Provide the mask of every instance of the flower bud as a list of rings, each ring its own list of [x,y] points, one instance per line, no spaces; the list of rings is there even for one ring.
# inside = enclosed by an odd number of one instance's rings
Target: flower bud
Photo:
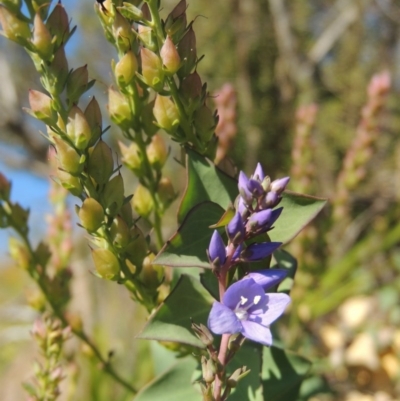
[[[132,50],[129,50],[119,61],[115,66],[114,73],[119,86],[129,85],[132,82],[136,75],[136,71],[138,70],[138,62],[136,57]]]
[[[230,388],[235,388],[237,385],[238,381],[247,375],[250,371],[244,366],[240,368],[239,368],[233,372],[231,376],[227,379],[227,386]]]
[[[173,42],[168,35],[161,49],[160,54],[162,62],[166,69],[171,75],[175,73],[180,67],[181,61],[177,50]]]
[[[29,252],[25,245],[15,238],[14,237],[10,237],[9,242],[9,249],[10,255],[21,269],[28,270],[30,267],[32,262],[30,253]]]
[[[0,23],[2,27],[5,36],[9,39],[18,43],[22,45],[26,45],[28,39],[31,35],[30,29],[28,23],[18,18],[11,12],[5,7],[0,5]]]
[[[233,244],[236,245],[243,241],[245,234],[245,229],[242,217],[240,213],[238,211],[226,227],[226,229],[228,236]]]
[[[154,135],[159,129],[159,128],[154,122],[154,117],[153,110],[154,108],[155,100],[153,100],[145,105],[142,109],[141,116],[141,121],[145,132],[150,136]]]
[[[260,233],[268,231],[276,221],[279,217],[283,209],[282,207],[277,209],[272,210],[270,209],[266,209],[259,212],[253,213],[249,218],[246,227],[249,232],[255,232]]]
[[[217,122],[211,110],[204,104],[200,108],[195,111],[194,116],[194,124],[196,131],[198,135],[204,143],[207,143],[212,137],[214,133]]]
[[[214,363],[212,359],[208,359],[204,356],[202,356],[201,360],[202,370],[202,374],[203,378],[206,383],[211,383],[213,382],[215,378],[216,370]]]
[[[40,57],[47,61],[49,60],[52,54],[53,48],[52,42],[52,38],[46,26],[41,18],[39,13],[36,13],[34,19],[33,30],[32,43]]]
[[[50,76],[49,79],[49,83],[53,94],[60,94],[64,89],[69,73],[68,63],[65,54],[64,44],[57,49],[54,55],[53,59],[49,67]]]
[[[114,245],[121,249],[126,247],[130,241],[131,237],[130,236],[130,231],[127,225],[123,219],[119,216],[116,216],[113,221],[110,228],[110,237],[112,241],[113,245]]]
[[[139,23],[138,28],[138,34],[139,38],[147,48],[149,48],[153,49],[155,47],[155,43],[152,30],[151,27],[146,26]]]
[[[177,39],[181,37],[185,30],[187,25],[186,10],[187,6],[186,4],[186,0],[181,0],[170,13],[167,17],[165,24],[165,30],[168,34],[170,36]]]
[[[28,305],[34,309],[34,310],[42,312],[45,310],[47,301],[43,293],[38,289],[29,289],[25,294]]]
[[[179,124],[179,114],[177,109],[174,103],[170,98],[165,96],[157,95],[154,106],[153,111],[154,116],[159,126],[166,131],[170,133],[175,131]]]
[[[136,21],[142,21],[144,18],[143,12],[137,7],[134,5],[127,2],[124,2],[123,8],[122,6],[118,8],[125,17],[131,20]]]
[[[147,156],[150,163],[156,170],[161,170],[167,159],[168,154],[167,151],[164,140],[161,136],[156,134],[152,138],[150,144],[147,146],[146,151]]]
[[[128,101],[121,93],[110,87],[108,92],[109,98],[108,110],[112,121],[123,129],[128,129],[132,127],[133,121],[133,116],[131,112],[130,106]]]
[[[207,327],[202,324],[196,324],[192,322],[191,327],[197,336],[206,347],[207,347],[213,344],[214,339],[210,331]]]
[[[67,98],[70,103],[75,103],[79,100],[80,96],[88,90],[94,84],[94,80],[88,82],[88,72],[87,65],[74,69],[68,78],[66,87],[67,93]]]
[[[256,168],[252,177],[253,178],[258,181],[261,182],[264,180],[265,176],[263,169],[260,163],[257,163],[257,164]]]
[[[221,236],[217,230],[214,230],[209,246],[208,250],[208,254],[210,261],[211,264],[217,267],[218,267],[224,264],[226,260],[226,250],[225,245]]]
[[[278,242],[266,242],[262,243],[254,243],[250,245],[244,250],[241,253],[241,257],[246,261],[255,261],[263,259],[271,255],[275,250],[279,248],[282,243]]]
[[[277,179],[271,182],[270,189],[270,190],[279,194],[281,194],[285,189],[290,179],[290,177],[283,177],[285,178]]]
[[[151,194],[148,189],[141,184],[139,184],[134,194],[132,201],[132,205],[136,213],[143,218],[147,218],[154,209],[154,205],[153,200]]]
[[[97,184],[102,185],[108,182],[113,172],[114,168],[114,163],[111,150],[104,141],[100,140],[97,144],[91,151],[89,155],[88,166],[88,172],[89,176],[95,180]]]
[[[121,15],[118,11],[116,11],[114,21],[112,27],[112,31],[118,47],[120,51],[126,52],[132,48],[135,38],[131,25],[126,18]]]
[[[178,74],[180,77],[184,77],[188,76],[196,65],[197,60],[196,41],[195,34],[193,30],[192,26],[190,26],[183,38],[180,41],[178,45],[178,51],[182,64],[181,68],[179,69]]]
[[[9,200],[10,193],[11,189],[11,182],[7,180],[7,179],[0,171],[0,200],[4,200],[5,201]]]
[[[82,150],[87,149],[88,145],[91,138],[91,130],[89,125],[83,112],[77,106],[73,106],[70,111],[68,117],[68,121],[66,127],[66,133],[78,150]]]
[[[240,171],[238,179],[238,189],[241,197],[246,205],[251,205],[253,198],[252,193],[249,191],[248,186],[249,180],[245,173],[242,171]]]
[[[130,231],[130,235],[132,239],[128,246],[125,249],[130,261],[136,266],[141,266],[146,255],[148,250],[148,245],[144,236],[141,230],[135,225]]]
[[[123,180],[121,174],[118,174],[109,181],[105,186],[103,193],[101,194],[102,202],[101,202],[105,209],[108,214],[113,215],[117,214],[121,208],[123,204],[124,200],[124,185]]]
[[[120,271],[120,267],[119,262],[117,258],[110,250],[106,249],[99,248],[92,250],[92,257],[95,265],[96,271],[101,277],[110,280],[117,279]]]
[[[163,277],[163,270],[162,266],[151,264],[155,257],[155,255],[151,253],[151,254],[147,256],[143,259],[142,268],[139,277],[140,281],[144,284],[146,288],[153,291],[162,283]]]
[[[78,215],[82,225],[87,231],[91,233],[97,231],[101,226],[104,220],[104,216],[105,216],[103,208],[98,201],[93,198],[86,198],[83,202],[81,207],[79,210]]]
[[[93,146],[100,137],[102,128],[102,117],[99,105],[94,96],[87,106],[84,112],[87,121],[91,130],[91,139],[89,142],[89,147]]]
[[[132,172],[140,178],[143,174],[143,166],[142,162],[143,160],[139,146],[135,142],[131,142],[128,147],[121,142],[119,142],[119,145],[122,156],[122,161]]]
[[[132,207],[130,203],[131,202],[125,202],[121,208],[120,212],[119,213],[122,218],[129,227],[131,227],[133,224],[134,220],[133,218]]]
[[[183,97],[187,100],[191,100],[200,99],[200,97],[202,93],[202,84],[201,79],[199,75],[195,70],[192,74],[190,74],[182,80],[180,87],[180,92]]]
[[[45,123],[50,125],[54,123],[57,118],[57,114],[53,107],[53,102],[51,98],[47,95],[41,92],[30,89],[29,92],[29,102],[31,109],[26,109],[26,111],[34,117]]]
[[[145,83],[157,91],[162,90],[164,83],[164,73],[162,69],[162,64],[159,56],[150,50],[146,48],[141,49],[142,75]]]
[[[46,26],[54,40],[55,37],[55,46],[56,48],[66,41],[70,33],[68,16],[64,8],[61,3],[57,3],[54,8],[52,12],[48,18],[46,22]]]
[[[58,169],[57,172],[57,176],[62,186],[67,190],[73,195],[75,196],[79,196],[83,193],[83,188],[81,183],[78,177],[72,175],[62,170]]]
[[[158,184],[157,191],[157,193],[162,204],[164,208],[167,208],[175,199],[177,195],[174,190],[172,183],[170,179],[166,177],[162,177]]]
[[[81,157],[74,148],[69,145],[64,141],[58,137],[54,136],[53,140],[55,144],[57,153],[57,157],[60,164],[60,167],[68,173],[73,175],[77,175],[82,172],[83,168],[83,163],[81,163]]]

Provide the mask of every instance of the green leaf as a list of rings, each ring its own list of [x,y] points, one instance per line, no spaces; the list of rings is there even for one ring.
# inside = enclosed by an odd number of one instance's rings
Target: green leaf
[[[208,249],[210,240],[212,235],[212,231],[209,227],[219,220],[224,211],[220,206],[212,202],[204,202],[195,207],[189,212],[184,221],[172,238],[168,241],[154,260],[155,264],[177,267],[196,267],[211,268],[207,256],[206,250]]]
[[[135,401],[201,401],[203,396],[193,387],[191,379],[192,379],[193,373],[197,366],[197,362],[191,357],[187,357],[182,359],[165,372],[156,378],[140,391],[135,397]]]
[[[184,195],[181,202],[178,214],[178,222],[182,222],[185,217],[192,208],[198,204],[205,201],[211,201],[216,203],[226,210],[234,201],[238,194],[237,181],[220,170],[210,161],[192,150],[187,150],[187,184]],[[212,222],[216,223],[217,221]]]
[[[182,275],[174,289],[151,317],[141,333],[137,336],[139,338],[181,343],[196,347],[203,348],[204,346],[191,329],[191,319],[196,324],[202,323],[206,325],[207,320],[213,299],[196,278],[186,275]]]
[[[271,267],[274,268],[287,269],[288,273],[287,277],[279,284],[278,288],[278,292],[284,292],[288,294],[292,288],[294,283],[294,279],[297,268],[297,261],[291,254],[281,249],[279,249],[274,252],[273,257],[277,261],[277,265]]]
[[[313,220],[318,213],[322,210],[327,201],[326,199],[299,194],[289,191],[285,191],[282,195],[282,200],[278,207],[283,207],[282,213],[276,222],[273,229],[268,233],[272,241],[287,243],[297,235],[309,222]]]
[[[250,370],[249,374],[239,381],[237,386],[228,398],[229,401],[263,401],[263,391],[260,373],[262,365],[262,348],[256,344],[251,342],[245,342],[245,343],[236,354],[231,363],[227,366],[230,373],[243,366],[245,366]]]
[[[311,362],[304,358],[290,351],[284,350],[273,346],[271,347],[264,347],[263,352],[263,367],[261,376],[263,381],[264,395],[264,401],[280,401],[297,400],[301,384],[311,368]]]

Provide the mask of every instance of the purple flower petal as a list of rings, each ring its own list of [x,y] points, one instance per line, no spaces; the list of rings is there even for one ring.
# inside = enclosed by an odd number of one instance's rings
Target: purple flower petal
[[[248,229],[252,231],[256,231],[259,228],[265,226],[270,226],[270,222],[272,217],[272,211],[271,209],[268,209],[253,213],[249,218],[247,224]]]
[[[267,208],[271,208],[275,206],[279,203],[281,198],[277,192],[268,192],[265,197],[263,203],[263,207]]]
[[[259,313],[255,312],[256,313],[251,314],[250,319],[254,319],[257,318],[261,319],[261,325],[268,326],[281,316],[284,312],[287,306],[291,301],[290,297],[286,294],[282,293],[270,293],[265,295],[268,297],[268,306],[267,311],[263,313]]]
[[[256,243],[252,244],[246,248],[244,252],[242,252],[242,258],[247,261],[255,261],[263,259],[272,254],[275,250],[279,248],[282,243],[280,242],[266,242],[264,243]]]
[[[225,245],[221,236],[216,229],[214,232],[211,239],[209,247],[209,257],[212,263],[213,263],[218,259],[220,265],[224,265],[226,258],[226,252]]]
[[[253,194],[256,197],[263,195],[264,191],[260,182],[255,180],[256,179],[250,179],[247,184],[248,189],[252,195]]]
[[[237,309],[239,305],[244,308],[248,308],[253,303],[255,298],[258,297],[264,299],[266,296],[262,287],[253,280],[240,280],[230,286],[225,293],[222,300],[223,304],[233,310]],[[255,303],[259,303],[259,299],[258,301]]]
[[[249,180],[245,173],[241,171],[240,171],[238,179],[238,189],[241,196],[246,204],[251,204],[252,200],[252,195],[248,187]]]
[[[235,250],[233,255],[232,258],[232,262],[233,262],[239,259],[241,255],[241,253],[244,247],[242,242],[241,244],[239,244]]]
[[[239,196],[239,198],[237,202],[237,209],[236,207],[238,214],[239,212],[243,219],[247,217],[249,212],[247,207],[246,204],[241,196]]]
[[[265,176],[263,169],[260,163],[257,163],[257,164],[256,168],[252,177],[257,180],[261,182],[262,182]]]
[[[277,192],[275,193],[281,194],[285,189],[290,179],[290,177],[283,177],[285,178],[277,179],[271,182],[270,188],[272,192]]]
[[[219,302],[214,302],[208,319],[208,326],[213,333],[218,334],[232,334],[236,333],[241,332],[242,327],[241,323],[235,314],[231,309],[224,305]]]
[[[235,216],[232,219],[227,226],[227,231],[229,238],[233,241],[239,242],[244,238],[245,230],[242,217],[240,213],[236,212]]]
[[[249,321],[242,321],[242,329],[241,333],[247,338],[254,341],[262,344],[268,346],[272,345],[272,335],[270,329],[259,324],[248,320]]]
[[[250,273],[241,280],[252,279],[265,290],[276,285],[282,281],[287,275],[289,271],[282,269],[268,269],[264,270],[258,270],[260,271]]]

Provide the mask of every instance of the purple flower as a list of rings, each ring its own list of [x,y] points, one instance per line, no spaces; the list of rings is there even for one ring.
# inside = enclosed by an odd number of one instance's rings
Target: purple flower
[[[244,202],[249,206],[252,202],[252,194],[249,189],[248,186],[249,180],[245,173],[241,171],[240,171],[238,179],[238,189],[241,196]]]
[[[256,168],[252,177],[257,180],[261,182],[264,180],[265,175],[262,167],[260,163],[257,163],[257,164]]]
[[[279,248],[282,243],[280,242],[265,242],[263,243],[254,243],[248,246],[241,254],[242,259],[246,261],[255,261],[263,259],[272,254],[275,250]]]
[[[279,194],[281,194],[285,189],[290,179],[290,177],[283,177],[285,178],[277,179],[271,182],[270,186],[270,190]]]
[[[218,232],[217,230],[214,230],[209,246],[208,253],[211,263],[219,265],[223,265],[225,263],[226,259],[226,250],[225,245],[221,236]]]
[[[208,326],[213,333],[218,334],[229,334],[240,333],[247,338],[267,346],[272,345],[272,335],[269,326],[282,315],[286,307],[290,301],[290,297],[283,293],[269,293],[265,294],[265,290],[279,283],[287,275],[285,270],[270,269],[252,273],[229,287],[223,296],[222,303],[215,301],[212,307],[208,320]]]
[[[231,241],[236,244],[237,243],[241,242],[241,241],[244,237],[245,233],[245,229],[242,217],[240,213],[236,212],[235,216],[232,219],[227,226],[227,233]]]
[[[270,209],[266,209],[259,212],[253,213],[249,218],[246,226],[248,230],[252,232],[256,232],[260,233],[268,231],[279,217],[283,209],[284,208],[279,208],[274,210]]]
[[[276,192],[271,192],[268,192],[263,200],[263,207],[267,208],[271,208],[275,206],[280,202],[281,198],[281,196]]]

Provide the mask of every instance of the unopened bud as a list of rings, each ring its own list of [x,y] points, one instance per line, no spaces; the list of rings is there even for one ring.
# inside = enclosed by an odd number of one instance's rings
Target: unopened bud
[[[88,166],[88,174],[95,180],[97,184],[102,185],[109,181],[114,169],[114,163],[111,150],[104,141],[100,140],[92,150],[89,155]]]
[[[212,383],[214,380],[216,371],[214,363],[211,359],[207,359],[204,355],[201,359],[202,370],[202,374],[203,378],[206,383]]]
[[[161,136],[156,134],[152,138],[150,144],[147,146],[146,151],[147,156],[150,163],[155,169],[160,170],[166,162],[168,154],[167,151],[164,140]]]
[[[143,13],[139,8],[134,5],[127,2],[126,3],[125,1],[123,6],[118,8],[122,14],[123,15],[127,18],[134,21],[142,21],[144,17]],[[140,2],[135,2],[138,3]]]
[[[174,74],[180,67],[181,61],[177,50],[173,42],[168,35],[161,49],[160,54],[162,62],[166,69],[170,74]]]
[[[130,231],[130,235],[132,239],[128,246],[126,247],[125,251],[128,255],[131,262],[136,266],[141,266],[146,255],[148,250],[148,245],[146,240],[141,230],[135,225]]]
[[[188,76],[196,65],[197,60],[196,41],[195,34],[191,25],[184,37],[181,40],[178,45],[178,51],[182,64],[181,68],[179,69],[178,76],[183,77]]]
[[[159,129],[159,128],[154,122],[154,117],[153,110],[155,102],[155,100],[153,100],[145,105],[142,109],[141,116],[141,121],[145,132],[150,136],[154,135]]]
[[[41,18],[39,13],[36,13],[34,18],[33,31],[32,43],[40,57],[42,57],[45,61],[49,60],[52,54],[53,48],[52,42],[52,38],[49,31]]]
[[[55,46],[57,47],[66,41],[70,31],[69,27],[69,23],[68,16],[64,8],[61,3],[57,3],[54,8],[52,12],[46,21],[46,25],[54,41],[55,36]]]
[[[88,232],[94,232],[98,230],[101,226],[104,220],[104,212],[103,208],[98,201],[93,198],[88,198],[83,201],[81,208],[79,210],[78,215],[82,225]]]
[[[5,7],[0,5],[0,23],[2,27],[5,36],[9,39],[23,45],[26,45],[28,39],[31,35],[30,29],[28,23],[18,18],[11,12]]]
[[[73,195],[75,196],[79,196],[83,193],[83,188],[81,183],[78,177],[72,175],[62,170],[58,169],[57,172],[57,176],[62,186],[67,190]]]
[[[130,107],[128,99],[121,94],[121,93],[110,87],[108,92],[109,98],[108,110],[112,121],[123,129],[128,129],[132,127],[133,117]]]
[[[162,204],[164,208],[168,207],[175,199],[177,195],[173,187],[171,180],[167,177],[162,177],[160,181],[159,182],[157,189],[157,193]]]
[[[207,143],[211,139],[216,127],[217,122],[211,110],[204,104],[194,113],[194,123],[197,133],[203,142]]]
[[[116,279],[118,276],[120,271],[120,267],[119,262],[117,258],[110,250],[106,249],[99,248],[92,250],[92,257],[95,265],[96,271],[101,277],[110,280]]]
[[[89,147],[93,146],[100,137],[102,128],[102,117],[99,105],[94,96],[87,106],[84,112],[87,121],[91,130],[91,139],[89,143]]]
[[[81,157],[74,148],[69,145],[64,141],[58,137],[54,136],[53,141],[55,144],[57,153],[57,157],[61,168],[67,172],[73,175],[78,175],[83,169],[83,163],[81,163]]]
[[[26,109],[27,112],[36,118],[43,122],[47,124],[53,124],[57,118],[57,114],[53,108],[53,102],[51,98],[47,95],[41,92],[30,89],[29,92],[29,102],[31,109]]]
[[[89,125],[83,112],[77,106],[73,106],[70,111],[68,117],[68,121],[66,127],[66,131],[67,135],[71,140],[78,150],[83,150],[87,148],[91,138],[91,130]]]
[[[244,377],[249,373],[250,373],[250,369],[249,371],[246,366],[242,366],[244,367],[239,368],[233,372],[231,376],[228,378],[227,382],[227,386],[229,386],[231,388],[235,388],[237,385],[238,381]]]
[[[115,217],[111,225],[110,230],[110,237],[112,241],[113,245],[115,245],[119,248],[125,248],[128,244],[130,240],[130,231],[127,225],[124,221],[120,216],[116,216],[118,217]]]
[[[138,34],[139,38],[147,48],[154,48],[155,44],[153,33],[151,27],[146,26],[139,23],[138,28]]]
[[[162,89],[164,84],[164,73],[162,69],[162,64],[159,56],[150,50],[146,48],[142,48],[141,51],[142,73],[145,83],[157,91]]]
[[[119,145],[122,156],[122,162],[133,172],[139,177],[143,175],[142,155],[141,155],[139,146],[135,142],[131,142],[128,147],[121,142],[119,142]]]
[[[200,97],[202,93],[202,84],[201,79],[199,75],[195,70],[192,74],[190,74],[182,80],[180,88],[180,92],[186,100],[191,100],[200,99]]]
[[[142,269],[140,273],[139,277],[141,281],[147,288],[151,289],[155,289],[161,284],[163,277],[163,270],[162,266],[158,265],[153,265],[152,263],[155,257],[153,253],[144,258],[142,265]]]
[[[105,186],[103,193],[101,195],[103,205],[105,209],[108,214],[113,215],[117,214],[122,206],[124,199],[124,185],[123,180],[121,174],[118,174],[110,180]]]
[[[68,78],[66,87],[67,93],[67,97],[70,103],[75,103],[79,100],[80,96],[88,90],[94,84],[94,80],[88,82],[88,72],[87,65],[78,68],[72,71]]]
[[[120,212],[120,215],[125,222],[130,228],[133,224],[134,219],[133,218],[132,207],[130,203],[131,202],[125,202],[121,208]]]
[[[136,75],[136,71],[138,70],[138,62],[136,57],[132,50],[129,50],[119,61],[115,66],[114,73],[119,86],[129,85],[132,81]]]
[[[147,218],[154,209],[154,205],[152,197],[148,189],[142,185],[139,184],[134,194],[132,201],[132,205],[137,214],[143,218]]]
[[[207,347],[212,345],[214,340],[212,335],[210,331],[205,325],[192,323],[191,327],[197,336],[206,347]]]
[[[127,51],[132,48],[135,38],[131,25],[126,18],[121,15],[118,11],[116,11],[114,21],[112,27],[113,34],[117,44],[119,50],[123,51]]]
[[[32,307],[34,309],[43,312],[46,307],[46,299],[44,295],[40,290],[36,289],[29,289],[26,293],[26,298],[28,305]]]
[[[64,44],[57,49],[54,55],[53,59],[50,65],[49,69],[51,76],[49,79],[52,91],[51,93],[60,94],[64,89],[69,72],[68,64],[65,53]]]
[[[170,133],[175,131],[179,124],[179,114],[175,104],[170,98],[165,96],[157,95],[154,106],[153,110],[154,116],[159,126],[166,131]]]

